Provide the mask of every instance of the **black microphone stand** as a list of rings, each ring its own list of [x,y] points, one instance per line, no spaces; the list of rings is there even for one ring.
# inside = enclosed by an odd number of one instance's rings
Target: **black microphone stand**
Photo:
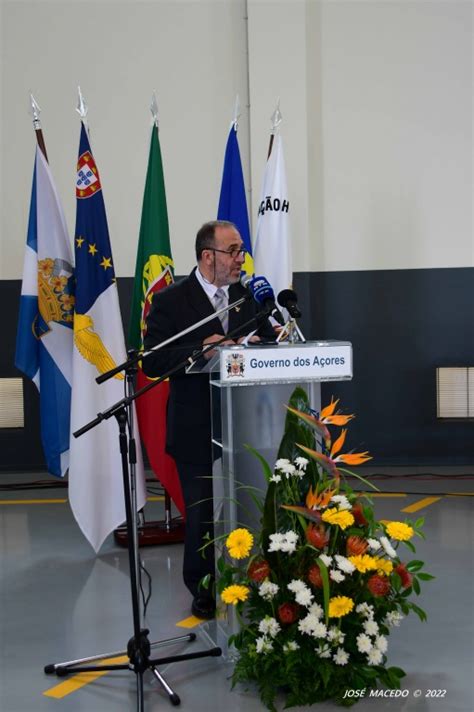
[[[193,633],[152,643],[148,639],[149,630],[141,628],[141,621],[139,595],[138,542],[136,515],[136,507],[132,500],[135,487],[129,472],[129,461],[133,478],[136,459],[136,448],[133,430],[132,402],[143,394],[160,383],[179,370],[196,362],[205,354],[258,320],[268,315],[265,311],[261,311],[254,317],[217,341],[193,353],[192,357],[184,360],[157,379],[135,393],[131,392],[74,433],[74,437],[79,437],[113,415],[118,424],[125,505],[133,621],[133,637],[128,641],[126,651],[100,654],[79,659],[46,665],[43,671],[47,674],[55,674],[60,678],[72,673],[96,671],[130,670],[136,674],[137,690],[137,712],[144,712],[143,676],[145,671],[150,670],[168,694],[171,704],[175,706],[180,705],[180,698],[167,683],[158,669],[157,665],[205,657],[219,657],[222,653],[221,648],[216,647],[192,653],[155,658],[150,657],[152,648],[175,644],[181,642],[193,642],[197,636]],[[119,370],[125,370],[127,382],[132,383],[136,363],[139,359],[144,358],[146,354],[139,354],[95,380],[102,382],[112,376]],[[121,664],[89,665],[88,663],[127,654],[129,662]],[[234,308],[234,304],[212,315],[214,319],[219,313]],[[129,428],[130,446],[127,437],[127,423]],[[157,346],[161,347],[171,341],[169,340]]]

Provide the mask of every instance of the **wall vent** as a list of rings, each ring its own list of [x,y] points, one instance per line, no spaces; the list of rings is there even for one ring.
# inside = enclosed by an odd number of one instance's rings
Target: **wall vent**
[[[0,378],[0,429],[13,428],[24,428],[23,378]]]
[[[445,419],[467,419],[474,418],[474,366],[466,367],[437,367],[436,372],[437,396],[437,417]]]

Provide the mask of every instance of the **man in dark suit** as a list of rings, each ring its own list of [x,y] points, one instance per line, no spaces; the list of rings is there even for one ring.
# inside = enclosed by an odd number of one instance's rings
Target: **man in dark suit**
[[[167,415],[167,451],[176,461],[186,507],[186,527],[182,578],[193,596],[192,613],[201,618],[213,618],[215,604],[210,592],[199,588],[199,581],[206,575],[214,576],[214,564],[213,547],[207,547],[203,553],[198,551],[207,532],[212,533],[213,510],[212,495],[212,461],[209,374],[186,374],[184,368],[171,376]],[[197,266],[188,277],[155,294],[147,320],[147,328],[144,345],[147,350],[191,326],[225,305],[231,304],[247,293],[239,281],[245,254],[241,237],[233,224],[225,221],[213,221],[203,225],[197,233],[195,246]],[[256,325],[244,326],[257,312],[255,301],[247,301],[223,317],[218,317],[148,357],[143,363],[143,369],[148,376],[155,377],[163,374],[204,347],[221,339],[227,333],[238,329],[237,334],[224,344],[235,343],[255,329]],[[268,336],[274,335],[271,327],[266,319],[258,332]],[[210,349],[201,359],[202,364],[214,355],[216,349]],[[259,335],[250,336],[250,341],[259,341]]]

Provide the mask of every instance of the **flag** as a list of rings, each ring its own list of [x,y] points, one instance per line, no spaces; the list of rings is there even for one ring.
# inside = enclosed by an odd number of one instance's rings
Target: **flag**
[[[100,177],[93,157],[85,128],[82,123],[77,167],[76,190],[77,205],[75,239],[76,282],[71,419],[71,432],[77,430],[124,396],[124,377],[122,372],[99,386],[95,381],[96,377],[125,360],[126,354],[115,276]],[[83,533],[97,552],[108,534],[126,520],[118,424],[113,416],[78,438],[71,437],[69,484],[69,494],[72,511]],[[137,448],[136,486],[138,510],[144,506],[146,498],[140,449]]]
[[[170,243],[167,208],[161,152],[157,127],[153,126],[152,130],[138,245],[129,334],[129,343],[134,349],[142,348],[146,318],[150,308],[153,295],[158,291],[173,282],[174,274]],[[178,474],[174,460],[165,452],[166,432],[166,413],[169,390],[169,382],[165,381],[151,389],[136,400],[140,433],[151,467],[183,516],[185,512],[184,502]],[[143,372],[139,363],[137,378],[137,387],[141,388],[152,381]]]
[[[290,288],[292,284],[292,264],[290,244],[289,205],[282,140],[280,135],[276,134],[272,143],[272,148],[266,164],[258,213],[257,227],[254,248],[254,260],[256,273],[265,275],[271,284],[276,295],[284,289]]]
[[[49,166],[41,150],[37,146],[35,160],[24,265],[15,359],[15,366],[34,382],[40,392],[41,438],[48,471],[59,477],[64,476],[69,465],[69,426],[71,398],[71,372],[73,341],[73,311],[74,307],[72,258],[65,218]]]
[[[244,181],[237,135],[237,125],[234,121],[231,126],[226,146],[217,220],[226,220],[234,223],[238,229],[244,244],[247,254],[242,269],[249,274],[253,274],[254,270],[248,213]]]

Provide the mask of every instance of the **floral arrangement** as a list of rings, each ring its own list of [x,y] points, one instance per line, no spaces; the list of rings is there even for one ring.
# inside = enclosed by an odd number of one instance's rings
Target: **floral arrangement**
[[[398,688],[405,671],[387,665],[388,638],[391,627],[398,625],[411,610],[425,621],[425,612],[411,600],[420,593],[420,582],[434,578],[422,570],[423,562],[409,556],[416,551],[411,539],[422,534],[423,521],[376,521],[370,497],[353,491],[344,476],[354,474],[341,466],[361,464],[371,459],[368,452],[343,452],[348,428],[337,431],[335,440],[331,431],[348,424],[354,416],[341,414],[334,400],[318,414],[310,410],[306,392],[296,388],[290,401],[283,438],[273,471],[257,451],[249,448],[260,460],[269,484],[261,506],[261,530],[257,533],[241,526],[228,534],[217,563],[218,571],[217,591],[223,604],[235,606],[241,630],[228,641],[238,651],[232,682],[254,681],[267,708],[274,711],[277,692],[286,694],[286,707],[311,704],[329,699],[348,706],[357,701],[357,696],[347,697],[346,691],[376,688],[379,684],[392,689]],[[363,478],[358,478],[367,486],[374,487]]]

